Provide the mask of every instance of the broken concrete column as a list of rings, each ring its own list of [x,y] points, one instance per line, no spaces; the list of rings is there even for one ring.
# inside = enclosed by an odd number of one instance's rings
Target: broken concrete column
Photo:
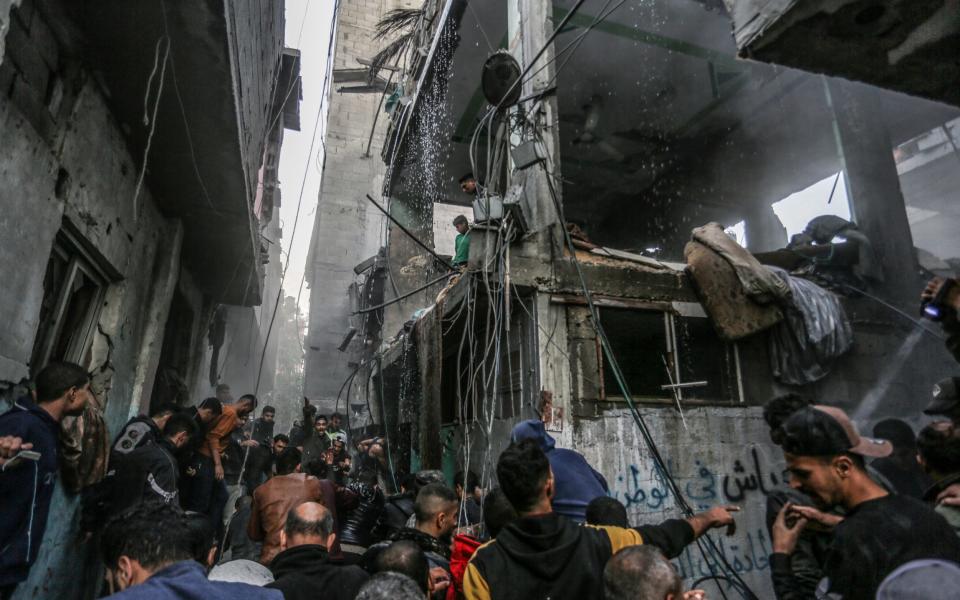
[[[881,116],[881,101],[878,90],[865,85],[838,79],[825,79],[825,90],[833,111],[840,154],[845,173],[852,218],[871,241],[883,270],[886,282],[880,288],[891,298],[915,298],[919,291],[903,284],[915,280],[916,265],[913,242],[893,153],[893,147],[887,127]]]

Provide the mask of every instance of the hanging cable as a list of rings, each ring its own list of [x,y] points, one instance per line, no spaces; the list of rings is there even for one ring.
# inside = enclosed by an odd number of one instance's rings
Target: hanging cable
[[[390,300],[377,305],[358,310],[353,312],[352,315],[363,314],[369,313],[394,304],[428,288],[450,277],[448,273],[434,279],[411,291]]]
[[[569,233],[564,225],[565,221],[563,210],[551,178],[546,177],[547,186],[559,220],[565,241],[573,263],[590,312],[592,325],[600,340],[604,355],[627,404],[631,415],[647,447],[654,459],[657,474],[672,493],[678,506],[686,516],[691,516],[694,512],[674,479],[633,399],[618,361],[599,318],[599,313],[593,300],[593,295],[587,283],[579,261],[576,256],[576,250]],[[715,557],[731,572],[731,576],[737,579],[746,591],[746,598],[755,599],[756,596],[735,570],[707,533],[701,537],[714,551]],[[707,555],[701,544],[701,540],[696,540],[702,554]],[[721,595],[726,596],[721,587]]]

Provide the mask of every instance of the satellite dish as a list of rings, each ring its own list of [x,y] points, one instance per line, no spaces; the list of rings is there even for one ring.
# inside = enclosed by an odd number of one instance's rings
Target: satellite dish
[[[517,83],[521,74],[521,68],[516,59],[506,50],[500,50],[492,55],[485,61],[482,72],[481,87],[486,100],[491,104],[503,108],[516,104],[520,97],[522,84]]]

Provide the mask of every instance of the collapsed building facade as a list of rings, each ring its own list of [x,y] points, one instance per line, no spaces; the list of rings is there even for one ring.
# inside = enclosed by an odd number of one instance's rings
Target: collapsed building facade
[[[956,369],[934,327],[916,320],[919,292],[932,274],[956,274],[960,128],[955,65],[958,32],[937,20],[941,3],[866,2],[806,3],[798,16],[795,2],[767,3],[766,13],[740,0],[588,2],[515,0],[498,3],[429,0],[411,20],[408,46],[381,69],[371,56],[389,40],[376,41],[363,1],[340,2],[337,67],[370,85],[362,105],[343,90],[332,90],[330,136],[338,142],[336,170],[327,161],[313,243],[315,254],[329,243],[324,231],[363,240],[353,266],[341,263],[330,279],[320,257],[314,258],[307,384],[332,409],[346,410],[351,429],[387,432],[393,471],[441,468],[449,475],[466,464],[491,485],[496,457],[520,419],[541,418],[559,445],[578,450],[603,474],[636,523],[723,502],[744,507],[737,536],[686,551],[676,563],[688,583],[718,575],[743,581],[762,597],[771,596],[764,495],[785,482],[781,452],[771,442],[759,408],[778,393],[797,392],[847,410],[863,429],[888,416],[917,423],[933,383]],[[759,304],[737,284],[736,268],[710,249],[708,227],[691,243],[691,231],[713,221],[763,263],[779,267],[794,290],[793,305]],[[784,344],[808,281],[832,311],[831,324],[806,354]],[[369,139],[383,160],[360,184],[342,186],[328,209],[360,218],[376,235],[323,214],[327,188],[369,155]],[[449,273],[453,216],[460,212],[471,218],[470,261],[463,273]],[[333,119],[349,107],[368,127],[337,131]],[[461,193],[459,179],[471,170],[486,188],[476,197]],[[389,211],[389,221],[379,219],[371,200]],[[936,87],[923,71],[943,73]],[[836,345],[821,353],[824,338]]]
[[[300,94],[298,53],[284,50],[284,3],[154,3],[18,0],[0,2],[0,190],[3,288],[0,307],[5,328],[0,340],[0,380],[8,403],[24,392],[22,384],[51,360],[71,360],[91,370],[96,401],[81,417],[66,419],[64,460],[39,558],[15,598],[92,598],[100,584],[96,544],[79,537],[80,491],[103,477],[107,446],[127,419],[166,401],[186,405],[212,395],[218,382],[232,383],[234,390],[253,391],[258,379],[257,367],[280,282],[277,162],[285,128],[297,128]],[[260,391],[269,392],[273,356],[268,345]]]

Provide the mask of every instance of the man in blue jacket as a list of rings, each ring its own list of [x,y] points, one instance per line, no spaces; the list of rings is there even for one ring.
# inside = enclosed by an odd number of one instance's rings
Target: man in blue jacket
[[[186,516],[174,507],[167,504],[147,502],[115,518],[106,525],[101,540],[101,551],[107,571],[107,580],[114,598],[128,600],[225,600],[229,599],[262,600],[283,600],[282,592],[241,583],[232,583],[208,580],[203,566],[194,560],[195,537],[187,523]]]
[[[595,498],[608,495],[608,485],[604,477],[590,466],[584,457],[576,451],[556,447],[554,439],[546,432],[543,422],[538,420],[526,420],[517,424],[511,432],[511,442],[516,443],[526,439],[535,439],[547,457],[554,476],[555,494],[552,503],[553,511],[579,523],[584,523],[587,505]]]
[[[87,402],[91,397],[89,373],[78,365],[66,362],[52,362],[36,376],[34,398],[24,397],[17,401],[11,410],[0,416],[0,437],[11,436],[20,440],[24,447],[39,454],[39,458],[32,460],[23,458],[5,461],[0,472],[0,495],[3,505],[0,515],[0,596],[5,600],[11,596],[19,583],[27,578],[30,569],[37,557],[46,527],[48,514],[57,474],[60,421],[66,416],[75,416],[82,413]]]

